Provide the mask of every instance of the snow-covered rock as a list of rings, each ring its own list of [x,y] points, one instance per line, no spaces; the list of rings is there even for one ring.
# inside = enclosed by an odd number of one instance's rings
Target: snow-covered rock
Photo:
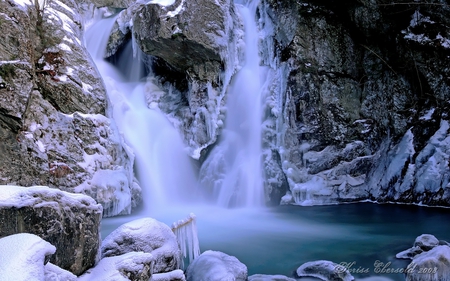
[[[0,272],[1,280],[8,281],[45,281],[45,265],[48,261],[50,256],[57,251],[55,247],[41,238],[35,235],[27,233],[20,233],[1,238],[0,241]]]
[[[109,118],[108,102],[103,83],[83,44],[83,20],[80,10],[81,4],[71,0],[43,1],[44,6],[38,14],[31,2],[23,1],[0,2],[0,28],[5,39],[0,47],[0,128],[2,157],[0,161],[0,184],[13,184],[25,186],[38,185],[46,185],[70,192],[83,192],[93,197],[104,206],[105,216],[130,213],[132,207],[139,203],[140,188],[134,179],[133,172],[133,157],[127,150],[113,121]],[[107,179],[98,179],[108,174]]]
[[[209,250],[204,252],[190,264],[186,271],[186,279],[189,281],[219,281],[226,280],[243,281],[247,280],[247,267],[237,259],[237,258],[218,251],[213,251]]]
[[[183,270],[179,269],[168,272],[162,273],[156,273],[152,275],[152,277],[151,281],[184,281],[186,280],[185,277]]]
[[[25,232],[32,233],[49,242],[57,248],[55,253],[49,260],[54,264],[77,275],[81,274],[97,262],[100,244],[100,222],[102,215],[102,206],[94,201],[91,197],[80,194],[73,194],[56,189],[40,186],[29,187],[7,186],[0,186],[0,220],[2,224],[0,231],[0,237]],[[0,246],[1,252],[4,248]]]
[[[351,281],[355,279],[350,273],[347,268],[333,262],[324,260],[320,260],[318,261],[313,261],[302,264],[296,271],[296,274],[300,277],[313,277],[318,278],[325,281],[332,281],[330,280],[339,281]]]
[[[77,281],[77,276],[66,270],[62,269],[59,267],[49,262],[45,265],[45,272],[44,277],[45,275],[45,281]]]
[[[448,242],[442,240],[438,240],[434,235],[428,234],[422,234],[416,238],[414,242],[413,247],[396,254],[396,258],[403,259],[414,259],[415,256],[427,251],[428,251],[439,245],[443,245],[450,246]]]
[[[93,268],[89,270],[78,278],[78,281],[131,281],[146,281],[151,280],[154,261],[153,255],[149,253],[137,252],[129,252],[124,254],[101,259],[99,263]]]
[[[441,245],[435,247],[428,251],[415,256],[413,260],[406,270],[406,281],[446,281],[450,280],[450,247],[446,245]]]
[[[108,235],[103,241],[101,247],[101,253],[102,259],[120,255],[130,252],[143,252],[152,254],[154,261],[153,269],[152,273],[160,273],[172,271],[178,268],[181,252],[175,236],[170,227],[152,218],[142,218],[122,225]]]

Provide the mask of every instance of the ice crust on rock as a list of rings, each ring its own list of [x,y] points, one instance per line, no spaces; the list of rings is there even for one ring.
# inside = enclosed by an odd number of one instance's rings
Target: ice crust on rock
[[[154,261],[153,255],[149,253],[137,252],[129,252],[121,255],[103,258],[95,267],[89,270],[78,278],[78,281],[119,281],[142,280],[150,280],[152,273]]]
[[[330,261],[322,260],[313,261],[302,264],[296,271],[296,274],[300,277],[313,277],[318,278],[325,281],[333,280],[346,281],[350,281],[355,280],[354,278],[345,267]]]
[[[247,281],[247,267],[234,256],[230,256],[222,252],[209,250],[204,252],[190,264],[186,271],[187,281],[221,281],[226,280],[243,281]]]
[[[107,236],[103,241],[101,247],[101,256],[103,258],[121,255],[129,252],[140,251],[153,254],[154,264],[153,273],[157,273],[168,272],[177,269],[181,253],[175,235],[172,231],[169,226],[152,218],[142,218],[123,224]]]

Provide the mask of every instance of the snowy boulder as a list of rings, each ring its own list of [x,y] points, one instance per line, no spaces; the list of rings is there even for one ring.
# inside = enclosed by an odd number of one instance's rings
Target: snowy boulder
[[[317,261],[313,261],[302,264],[297,270],[296,273],[299,277],[313,277],[318,278],[325,281],[351,281],[355,279],[350,273],[347,268],[333,262],[324,260],[319,260]]]
[[[95,264],[98,259],[98,253],[100,242],[100,222],[102,215],[102,207],[90,197],[82,194],[73,194],[41,186],[28,187],[8,186],[0,186],[0,220],[2,224],[0,231],[0,237],[26,232],[34,234],[56,246],[56,253],[49,259],[52,263],[77,275],[82,273]]]
[[[209,250],[204,252],[190,264],[186,271],[187,281],[221,281],[226,280],[243,281],[247,280],[247,267],[234,256],[230,256],[222,252]]]
[[[44,265],[48,262],[50,256],[55,253],[56,249],[54,246],[35,235],[27,233],[22,233],[0,238],[0,272],[1,280],[10,281],[44,281],[45,269]]]
[[[418,255],[414,257],[413,261],[408,266],[406,270],[406,281],[446,281],[450,280],[450,247],[445,245],[441,245],[435,247],[428,251]]]
[[[248,281],[295,281],[296,279],[291,278],[281,275],[270,275],[256,274],[248,277]]]
[[[152,276],[152,269],[154,260],[152,254],[140,252],[129,252],[121,255],[103,258],[94,268],[90,269],[84,274],[79,277],[77,281],[112,281],[110,280],[119,281],[148,281]]]
[[[169,272],[178,268],[181,254],[177,240],[169,226],[152,218],[142,218],[122,225],[107,236],[103,241],[101,247],[101,258],[117,256],[130,252],[140,252],[151,253],[154,258],[154,264],[153,273]]]
[[[430,234],[422,234],[415,239],[414,246],[419,247],[423,250],[426,251],[430,250],[435,247],[439,245],[439,240],[434,236]]]
[[[436,237],[430,234],[422,234],[415,239],[413,247],[396,254],[396,258],[403,259],[412,259],[417,255],[430,250],[435,247],[442,244],[443,245],[447,245],[447,242],[443,241],[439,241]]]

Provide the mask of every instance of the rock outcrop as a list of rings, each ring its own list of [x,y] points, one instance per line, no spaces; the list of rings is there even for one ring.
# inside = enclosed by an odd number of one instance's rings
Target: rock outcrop
[[[39,186],[25,188],[16,186],[0,186],[0,221],[2,225],[0,232],[0,238],[19,233],[31,233],[40,237],[57,249],[48,260],[55,265],[78,275],[94,265],[99,260],[100,236],[100,222],[102,215],[102,207],[88,196],[80,194],[72,194],[55,189]]]
[[[448,33],[450,11],[447,4],[439,2],[424,5],[387,3],[383,1],[279,1],[265,0],[260,3],[260,27],[266,35],[262,43],[263,63],[272,67],[271,94],[266,100],[268,115],[264,123],[264,142],[266,149],[266,173],[271,186],[268,190],[283,190],[288,183],[289,190],[282,202],[298,204],[319,204],[367,199],[383,202],[388,201],[448,206],[450,197],[449,181],[450,177],[448,151],[448,115],[450,83],[447,77],[449,69],[450,37]]]
[[[83,26],[76,2],[69,0],[45,2],[45,7],[39,8],[9,1],[1,1],[0,6],[0,27],[4,36],[0,46],[0,133],[2,157],[0,161],[0,184],[15,184],[23,186],[44,185],[72,192],[82,192],[90,195],[104,206],[105,216],[130,213],[132,206],[139,204],[140,188],[132,174],[132,155],[127,152],[113,121],[108,118],[108,102],[102,81],[82,43]]]
[[[138,2],[118,14],[117,23],[113,29],[106,55],[114,57],[119,56],[125,45],[132,40],[136,43],[135,48],[140,48],[143,52],[148,66],[156,76],[155,82],[163,91],[149,92],[146,97],[150,107],[157,107],[167,114],[169,118],[182,134],[185,142],[190,149],[190,155],[198,159],[202,151],[217,140],[224,118],[225,90],[237,65],[239,44],[242,34],[240,20],[235,10],[234,5],[231,0],[191,2],[179,0],[166,7],[156,3],[143,4]]]

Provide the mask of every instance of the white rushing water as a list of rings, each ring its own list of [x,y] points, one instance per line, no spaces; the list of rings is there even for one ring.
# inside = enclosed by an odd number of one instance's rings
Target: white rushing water
[[[142,63],[138,51],[134,57],[131,46],[126,46],[121,58],[117,61],[117,68],[103,59],[103,55],[106,48],[109,32],[112,28],[115,18],[109,18],[96,22],[86,33],[86,44],[105,82],[109,98],[112,104],[113,117],[125,139],[127,144],[131,146],[135,156],[136,175],[141,185],[144,201],[144,214],[149,215],[170,205],[182,204],[194,198],[197,181],[192,165],[184,149],[184,145],[178,132],[159,109],[149,109],[146,100],[146,94],[151,94],[152,91],[162,91],[149,79],[142,81]]]
[[[258,1],[252,1],[245,6],[237,4],[245,27],[245,50],[244,61],[241,65],[241,68],[232,80],[227,93],[227,117],[221,138],[218,144],[211,152],[201,168],[200,173],[201,182],[204,188],[208,189],[217,204],[224,207],[259,207],[264,205],[264,190],[261,160],[261,134],[262,112],[261,92],[263,71],[261,67],[258,47],[259,33],[255,21],[255,15]]]

